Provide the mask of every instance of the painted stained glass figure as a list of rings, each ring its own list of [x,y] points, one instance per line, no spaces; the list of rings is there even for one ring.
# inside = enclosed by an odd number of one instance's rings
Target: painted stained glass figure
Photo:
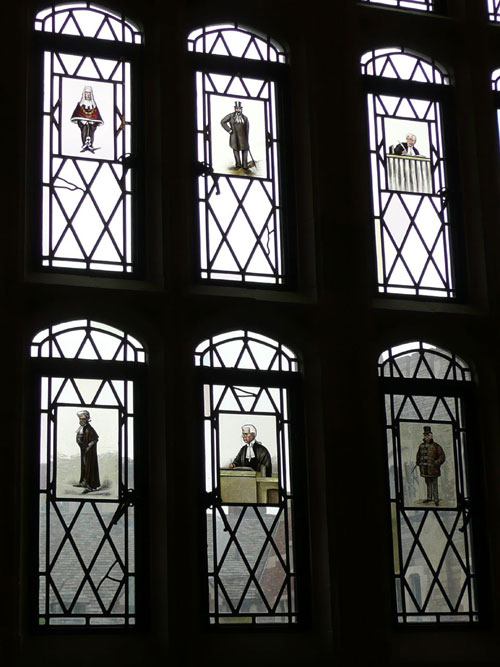
[[[237,455],[229,467],[232,469],[236,467],[249,467],[258,472],[262,472],[261,476],[272,477],[272,465],[271,456],[267,448],[259,442],[255,440],[257,433],[256,427],[250,424],[242,425],[242,438],[245,444],[239,451]],[[265,470],[265,474],[263,474],[263,467]]]
[[[97,442],[99,438],[97,433],[90,424],[90,414],[86,409],[76,412],[79,419],[79,427],[76,432],[76,440],[77,444],[80,448],[81,458],[81,470],[79,483],[73,486],[84,488],[83,493],[88,493],[97,489],[101,486],[100,482],[97,452]]]
[[[425,479],[427,490],[427,498],[422,502],[427,503],[433,502],[437,507],[440,503],[438,489],[438,479],[441,474],[440,468],[446,459],[445,454],[441,446],[433,440],[433,434],[430,426],[424,426],[423,435],[423,441],[419,446],[416,457],[416,462],[415,467],[418,466],[420,471],[420,476]]]
[[[93,90],[91,86],[85,86],[83,90],[81,99],[74,109],[71,119],[72,122],[77,124],[80,129],[82,144],[81,152],[89,151],[93,153],[98,149],[93,146],[94,136],[97,126],[102,125],[103,121],[101,115],[94,99]]]
[[[250,166],[254,166],[254,161],[249,166],[248,157],[250,152],[249,143],[249,123],[248,119],[242,112],[242,105],[240,101],[236,101],[234,105],[234,112],[227,115],[220,121],[221,125],[229,134],[229,144],[233,151],[235,162],[235,166],[231,168],[235,170],[243,169],[246,173],[250,173]]]
[[[415,147],[416,140],[416,136],[413,134],[406,134],[406,142],[400,142],[394,146],[394,151],[393,151],[395,155],[420,155],[419,151]]]

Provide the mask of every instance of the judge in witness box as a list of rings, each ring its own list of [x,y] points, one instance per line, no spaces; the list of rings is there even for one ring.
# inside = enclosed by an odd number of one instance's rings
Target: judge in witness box
[[[232,469],[236,467],[249,467],[257,472],[261,471],[263,465],[265,469],[265,477],[272,477],[272,464],[270,454],[266,447],[259,442],[255,440],[257,432],[255,426],[248,424],[242,426],[242,438],[245,444],[240,450],[235,458],[228,468]]]
[[[421,477],[425,479],[427,490],[427,497],[422,503],[429,503],[433,502],[437,507],[440,502],[438,492],[438,479],[441,474],[440,468],[446,459],[444,452],[441,446],[433,440],[433,435],[430,427],[425,425],[423,433],[423,441],[419,446],[416,457],[416,464],[419,468]]]
[[[415,134],[406,134],[406,142],[400,142],[394,146],[394,154],[399,155],[418,156],[420,155],[419,151],[415,148],[416,138]]]
[[[231,169],[243,169],[245,172],[250,173],[248,161],[249,149],[249,123],[248,119],[242,112],[242,104],[238,100],[234,105],[234,112],[227,115],[220,121],[221,126],[229,133],[229,144],[233,151],[235,162],[235,166]]]
[[[80,152],[88,151],[94,153],[96,149],[93,144],[95,131],[98,125],[104,124],[100,113],[94,98],[92,86],[85,86],[80,101],[76,106],[71,117],[71,122],[76,123],[80,129],[81,135],[82,147]]]
[[[83,493],[87,493],[95,490],[100,487],[100,483],[97,452],[97,448],[98,434],[90,424],[90,413],[86,410],[82,410],[77,413],[80,425],[76,432],[76,441],[81,451],[81,467],[80,480],[78,484],[74,484],[75,487],[84,487]]]

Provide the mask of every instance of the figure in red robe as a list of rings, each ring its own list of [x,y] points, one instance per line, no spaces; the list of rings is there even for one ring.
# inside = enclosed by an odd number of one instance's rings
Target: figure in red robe
[[[85,86],[83,90],[81,99],[74,109],[71,119],[72,122],[77,124],[80,129],[81,134],[82,146],[81,152],[89,151],[94,153],[96,149],[93,144],[95,131],[98,125],[104,124],[99,111],[94,99],[92,86]]]

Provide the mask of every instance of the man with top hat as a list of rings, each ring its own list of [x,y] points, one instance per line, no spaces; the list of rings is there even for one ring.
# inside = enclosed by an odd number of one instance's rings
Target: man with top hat
[[[257,432],[255,426],[250,424],[242,425],[242,438],[245,444],[239,451],[233,462],[229,466],[231,469],[237,467],[249,467],[258,472],[262,472],[263,468],[265,469],[265,477],[272,477],[272,465],[270,453],[266,447],[259,442],[255,440]]]
[[[97,447],[98,435],[94,429],[90,424],[90,413],[86,410],[81,410],[76,413],[79,419],[79,427],[76,432],[76,441],[81,453],[81,467],[80,480],[78,484],[74,484],[75,487],[84,487],[83,493],[87,493],[95,490],[100,487],[100,483],[97,452]]]
[[[103,123],[99,110],[95,102],[92,87],[86,85],[83,90],[80,102],[76,105],[71,118],[71,122],[76,123],[80,129],[81,134],[82,146],[81,152],[89,151],[93,153],[96,151],[93,144],[95,131],[98,125],[102,125]]]
[[[444,452],[441,446],[433,440],[433,434],[430,426],[424,426],[423,431],[423,441],[419,447],[416,458],[416,464],[419,468],[421,477],[425,479],[427,490],[427,498],[422,502],[427,503],[433,502],[437,507],[440,502],[438,492],[438,478],[441,474],[440,468],[446,459]]]
[[[249,123],[248,119],[242,112],[242,105],[240,101],[236,101],[234,105],[234,112],[227,115],[220,121],[221,125],[229,134],[229,144],[233,151],[235,162],[234,170],[242,169],[249,174],[250,171],[248,163],[249,145]]]

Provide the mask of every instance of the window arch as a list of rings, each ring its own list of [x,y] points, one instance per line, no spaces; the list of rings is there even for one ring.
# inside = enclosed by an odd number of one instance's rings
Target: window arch
[[[136,488],[141,489],[141,471],[137,463],[144,451],[144,437],[137,424],[142,420],[141,388],[145,356],[145,349],[136,339],[109,325],[88,320],[78,320],[51,326],[34,336],[31,345],[31,364],[33,377],[32,424],[29,459],[38,462],[34,475],[38,482],[38,544],[31,551],[39,556],[32,563],[37,575],[34,585],[38,598],[32,611],[40,626],[119,626],[128,627],[145,617],[142,587],[136,586],[136,572],[140,582],[142,562],[140,550],[136,552],[135,545],[140,543],[141,517],[136,511]]]
[[[290,175],[289,162],[286,158],[288,140],[287,119],[277,113],[286,98],[288,70],[286,65],[288,58],[285,48],[271,37],[233,23],[198,28],[190,33],[187,42],[196,76],[196,137],[199,235],[200,255],[198,276],[203,280],[229,281],[280,286],[291,280],[290,237],[286,232],[290,225],[290,210],[281,185]]]
[[[236,23],[225,24],[208,26],[192,31],[188,37],[188,50],[192,52],[250,59],[271,62],[279,62],[284,63],[289,60],[285,49],[278,41],[267,35],[261,35],[253,29],[246,28]]]
[[[306,550],[304,546],[307,533],[303,521],[299,526],[294,523],[295,503],[299,497],[303,508],[305,501],[303,481],[292,464],[293,454],[304,457],[300,415],[298,361],[293,352],[272,338],[241,329],[212,337],[196,347],[195,358],[200,384],[203,421],[205,491],[205,527],[207,538],[207,551],[202,566],[207,578],[206,618],[210,624],[247,623],[252,625],[297,623],[304,620],[307,604],[304,594]]]
[[[76,2],[69,4],[59,4],[55,3],[51,6],[38,12],[35,19],[35,29],[39,31],[68,35],[130,43],[142,43],[142,33],[136,25],[119,14],[89,2]]]
[[[137,198],[139,187],[137,145],[137,131],[139,104],[136,70],[140,56],[141,31],[124,16],[87,2],[55,5],[37,12],[34,23],[38,58],[43,62],[43,72],[36,84],[36,99],[42,101],[38,110],[38,138],[34,143],[32,164],[36,165],[37,173],[32,174],[34,190],[40,191],[40,199],[33,204],[32,218],[36,222],[33,247],[33,263],[47,270],[100,271],[130,274],[138,270]]]
[[[452,352],[424,342],[411,342],[391,348],[379,356],[379,376],[384,395],[385,423],[393,548],[396,616],[399,623],[473,623],[479,620],[478,602],[477,563],[474,547],[480,527],[477,518],[478,499],[472,473],[478,454],[477,436],[474,432],[471,387],[471,373],[469,365]]]
[[[396,47],[366,52],[361,59],[361,68],[367,91],[370,154],[378,286],[379,293],[426,297],[455,298],[460,277],[454,270],[458,243],[455,221],[457,217],[456,205],[450,193],[455,191],[456,170],[449,167],[453,162],[454,138],[451,131],[449,90],[450,76],[443,66],[433,60],[406,48]]]

